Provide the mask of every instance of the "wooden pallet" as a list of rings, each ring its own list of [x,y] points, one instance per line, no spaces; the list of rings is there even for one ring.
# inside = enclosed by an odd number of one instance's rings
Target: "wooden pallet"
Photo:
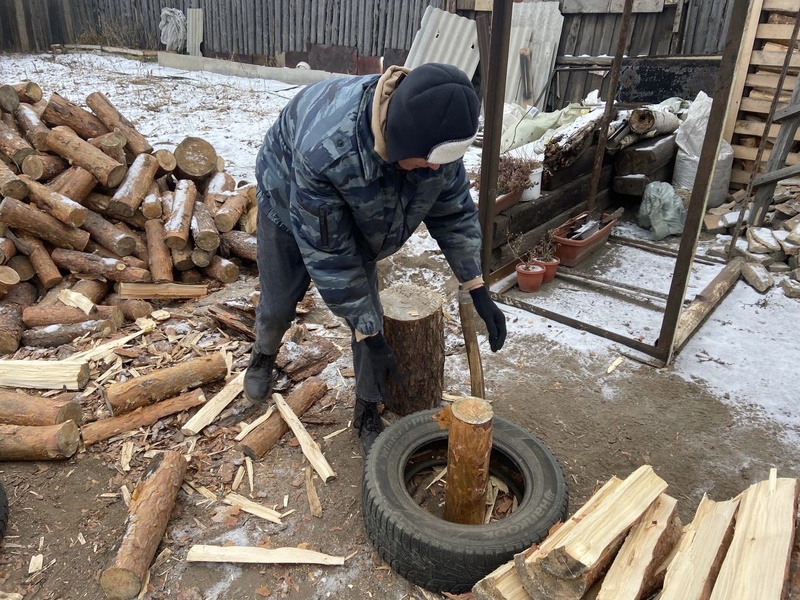
[[[731,175],[731,186],[738,188],[747,186],[754,168],[754,162],[772,99],[778,91],[777,86],[779,74],[784,61],[796,16],[800,8],[800,0],[753,0],[750,4],[750,9],[744,31],[742,46],[738,60],[738,68],[734,76],[728,112],[723,134],[725,139],[731,143],[735,158]],[[787,101],[778,105],[778,109],[786,105],[800,73],[800,54],[796,50],[790,63],[791,68],[780,96]],[[800,152],[790,152],[787,158],[787,165],[800,164]],[[768,133],[769,139],[773,140],[779,128],[779,124],[774,124]],[[769,154],[768,149],[762,157],[762,171]],[[800,140],[800,132],[794,139]]]

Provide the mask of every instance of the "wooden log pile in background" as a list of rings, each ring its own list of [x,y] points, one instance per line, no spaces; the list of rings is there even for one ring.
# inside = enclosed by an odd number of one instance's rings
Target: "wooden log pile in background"
[[[107,319],[84,319],[78,322],[72,312],[63,313],[68,320],[48,323],[46,335],[24,332],[27,325],[21,318],[21,308],[36,307],[36,301],[69,276],[100,279],[115,283],[150,284],[136,293],[137,300],[197,297],[197,291],[181,293],[182,284],[229,283],[239,278],[239,266],[255,262],[256,187],[248,184],[238,188],[211,144],[201,138],[187,137],[173,150],[156,150],[124,115],[124,110],[98,91],[88,95],[84,107],[54,92],[46,98],[35,82],[8,82],[0,117],[0,300],[20,285],[36,285],[36,296],[32,301],[23,293],[24,307],[16,295],[2,307],[2,318],[10,323],[0,353],[13,353],[20,343],[48,346],[94,331],[97,336],[117,329],[108,327]],[[126,319],[142,313],[119,306]],[[122,303],[130,299],[120,290]],[[101,303],[103,295],[92,300]]]

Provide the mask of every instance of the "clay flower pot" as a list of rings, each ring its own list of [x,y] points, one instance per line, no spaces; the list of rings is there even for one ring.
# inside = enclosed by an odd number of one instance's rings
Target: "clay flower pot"
[[[556,274],[559,265],[561,261],[558,257],[554,257],[550,260],[546,260],[538,258],[533,258],[533,263],[543,267],[545,271],[543,282],[545,284],[552,282]]]
[[[516,266],[517,281],[520,289],[525,292],[536,292],[542,285],[545,273],[545,268],[535,264],[529,264],[521,263]]]

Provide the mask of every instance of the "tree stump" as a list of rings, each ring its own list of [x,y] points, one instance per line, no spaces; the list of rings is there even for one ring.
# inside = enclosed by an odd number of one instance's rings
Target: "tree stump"
[[[410,284],[399,284],[382,291],[380,295],[384,311],[384,336],[394,351],[397,358],[402,381],[390,381],[387,407],[396,414],[405,415],[438,406],[442,399],[445,360],[442,297],[436,292]]]

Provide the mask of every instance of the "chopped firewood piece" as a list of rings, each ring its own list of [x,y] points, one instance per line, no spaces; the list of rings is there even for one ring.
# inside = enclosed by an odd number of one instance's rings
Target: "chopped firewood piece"
[[[223,502],[232,506],[236,506],[249,513],[260,517],[277,524],[282,524],[280,513],[272,509],[265,507],[242,496],[234,493],[230,493],[223,498]]]
[[[123,529],[124,535],[113,565],[102,572],[100,579],[100,584],[107,597],[111,599],[136,597],[141,590],[157,548],[165,532],[167,524],[186,473],[187,463],[181,454],[175,451],[168,450],[158,455],[153,459],[133,493],[127,519]]]
[[[118,287],[118,293],[122,299],[163,299],[196,298],[202,297],[208,295],[208,287],[204,284],[198,284],[192,285],[188,284],[166,283],[120,283]]]
[[[71,359],[60,361],[25,360],[0,360],[0,386],[14,388],[55,389],[80,390],[85,387],[89,379],[89,366],[87,362]]]
[[[273,399],[281,415],[292,430],[299,442],[304,454],[324,482],[337,476],[325,458],[319,446],[308,433],[300,420],[280,394],[274,393]]]
[[[234,400],[242,393],[244,377],[245,373],[243,371],[234,378],[218,393],[209,401],[181,428],[181,432],[185,435],[195,435],[201,431],[208,425]]]
[[[292,380],[296,382],[321,373],[327,365],[341,356],[341,351],[329,340],[325,338],[316,338],[297,344],[291,343],[282,345],[276,360],[276,366],[284,371]]]
[[[186,560],[190,562],[215,562],[269,564],[304,564],[343,565],[345,559],[309,550],[297,548],[283,548],[269,549],[258,547],[214,546],[206,545],[195,545],[190,548]]]
[[[732,540],[713,589],[710,600],[781,600],[783,594],[791,558],[797,515],[799,480],[795,478],[777,478],[777,470],[772,468],[769,479],[752,485],[742,494]]]
[[[319,518],[323,517],[323,509],[313,481],[311,466],[304,468],[305,475],[306,492],[309,504],[309,508],[312,516]]]
[[[77,308],[84,312],[87,315],[91,315],[96,312],[96,308],[94,302],[81,293],[68,289],[59,291],[58,298],[64,305]]]

